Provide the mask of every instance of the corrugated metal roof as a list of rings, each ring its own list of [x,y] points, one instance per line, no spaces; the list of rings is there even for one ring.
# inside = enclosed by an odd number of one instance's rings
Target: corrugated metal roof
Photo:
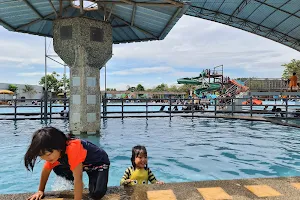
[[[52,21],[59,17],[61,9],[62,17],[69,17],[82,16],[99,20],[104,20],[104,10],[106,10],[106,16],[113,26],[113,42],[118,43],[133,42],[164,39],[183,14],[197,17],[217,22],[250,32],[275,41],[300,51],[300,0],[191,0],[183,4],[179,1],[171,0],[106,0],[99,4],[99,11],[92,8],[81,15],[79,9],[73,6],[70,0],[0,0],[0,23],[7,29],[14,31],[38,35],[52,37]]]
[[[205,19],[221,23],[227,25],[250,32],[275,41],[290,47],[296,50],[300,51],[300,0],[190,0],[189,3],[190,7],[185,14],[188,15]]]
[[[62,1],[58,0],[0,0],[0,24],[9,30],[19,32],[43,36],[52,37],[52,28],[53,20],[60,18],[75,17],[80,16],[103,21],[105,14],[106,20],[111,22],[113,29],[113,43],[119,43],[134,42],[152,40],[157,40],[164,39],[169,32],[186,11],[188,6],[178,1],[170,0],[140,0],[136,1],[126,0],[118,0],[104,1],[89,8],[82,15],[79,8],[73,4],[73,1],[65,0]]]

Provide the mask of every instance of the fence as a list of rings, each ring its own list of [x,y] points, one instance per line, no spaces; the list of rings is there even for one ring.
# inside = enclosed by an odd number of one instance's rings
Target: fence
[[[67,103],[69,99],[56,98],[49,98],[47,104],[45,104],[44,100],[42,99],[21,99],[5,100],[1,99],[0,101],[6,103],[4,106],[3,103],[0,107],[0,120],[23,120],[28,119],[35,120],[39,119],[43,120],[52,119],[64,119],[68,118],[68,114],[60,111],[66,110],[69,107]],[[45,105],[48,105],[47,106],[47,113],[45,113]],[[57,103],[58,101],[65,104],[59,105]],[[21,111],[19,110],[23,108],[29,108]],[[58,110],[54,111],[55,108],[62,108]],[[13,110],[13,112],[10,111]]]
[[[253,117],[254,116],[280,117],[285,119],[290,118],[294,119],[300,117],[300,98],[269,98],[263,98],[259,97],[255,99],[251,97],[247,98],[219,98],[211,100],[203,99],[175,99],[170,97],[166,99],[103,99],[103,103],[101,115],[102,118],[115,118],[138,117],[146,118],[157,117],[167,117],[171,120],[175,116],[186,116],[190,117],[203,116],[216,117],[220,115],[243,116]],[[35,120],[39,119],[43,120],[52,119],[68,119],[68,113],[62,112],[67,109],[69,105],[57,104],[57,101],[69,101],[66,99],[50,99],[46,105],[42,100],[32,99],[16,99],[11,102],[12,105],[0,106],[0,120],[19,120],[30,119]],[[265,103],[262,105],[256,105],[257,100],[261,100]],[[47,105],[47,113],[44,113],[44,106]],[[19,108],[29,108],[29,110],[22,110]],[[114,110],[108,108],[118,108]],[[4,110],[8,108],[10,112]],[[134,109],[134,107],[138,107],[138,109]],[[157,107],[154,109],[150,108]],[[31,107],[33,111],[30,110]]]
[[[102,118],[114,118],[137,117],[143,117],[147,118],[152,117],[170,117],[170,121],[173,116],[183,115],[192,117],[201,115],[202,116],[214,116],[227,114],[232,115],[238,114],[242,116],[248,116],[250,117],[262,115],[270,117],[280,117],[285,119],[290,118],[300,117],[300,98],[284,98],[262,97],[256,98],[251,97],[247,98],[219,98],[211,100],[187,99],[129,99],[103,99],[103,106]],[[120,107],[119,111],[108,111],[108,107]],[[137,107],[135,106],[146,107],[142,110],[126,109],[132,107]],[[167,108],[167,110],[163,109],[157,110],[148,110],[152,107],[156,107]],[[258,100],[264,101],[264,105],[258,105],[256,104]],[[144,104],[129,103],[128,101],[136,102],[138,101]],[[107,103],[112,101],[120,103]],[[188,109],[178,109],[178,107],[186,108]],[[178,103],[178,101],[187,103]],[[173,109],[177,107],[178,111]],[[159,102],[157,103],[151,103],[153,102]],[[271,110],[270,107],[274,107]]]

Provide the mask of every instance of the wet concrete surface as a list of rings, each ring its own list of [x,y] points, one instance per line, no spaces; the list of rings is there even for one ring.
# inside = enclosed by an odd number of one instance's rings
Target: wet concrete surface
[[[106,195],[102,200],[170,200],[207,200],[222,199],[245,200],[253,199],[276,200],[300,200],[300,177],[286,177],[288,178],[248,179],[228,180],[208,181],[177,183],[172,183],[161,185],[145,185],[121,187],[109,187]],[[61,200],[69,200],[73,199],[73,191],[63,191],[61,192],[46,192],[46,195],[44,199]],[[210,194],[211,196],[205,198],[205,194],[201,194],[197,189],[205,190],[208,188],[217,188],[224,191],[227,195],[226,199],[219,196],[222,194]],[[26,200],[31,194],[16,194],[0,195],[0,200]],[[245,187],[246,186],[254,186],[262,187],[258,189],[260,195],[266,195],[263,197],[259,197]],[[165,196],[165,193],[160,193],[158,192],[168,190],[167,193],[172,193],[172,196]],[[84,190],[84,199],[88,199],[88,191]],[[162,196],[154,197],[149,194],[162,194]],[[267,190],[266,187],[269,188],[275,192],[275,194]],[[299,185],[299,188],[295,187]]]

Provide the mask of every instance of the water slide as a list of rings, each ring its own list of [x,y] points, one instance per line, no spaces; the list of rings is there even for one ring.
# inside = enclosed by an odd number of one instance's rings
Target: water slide
[[[239,80],[230,80],[230,83],[237,86],[241,88],[241,92],[249,91],[247,90],[250,89],[246,86],[245,86],[243,82]]]
[[[198,77],[186,78],[182,78],[177,80],[178,84],[198,85],[199,87],[194,92],[197,96],[201,96],[201,93],[206,92],[215,91],[220,89],[221,87],[222,86],[218,83],[204,83],[200,80],[204,78],[205,77],[201,74],[202,75]]]
[[[198,96],[200,96],[203,92],[207,92],[219,90],[221,87],[222,86],[218,83],[208,83],[208,86],[206,87],[198,88],[193,92]]]
[[[246,86],[245,85],[242,81],[238,80],[231,80],[230,82],[235,85],[241,88],[241,92],[245,92],[249,90],[250,89]],[[252,104],[255,105],[262,105],[262,101],[258,99],[252,99]],[[243,105],[250,105],[250,100],[245,100],[247,101],[242,102]]]
[[[195,85],[202,85],[202,82],[199,81],[195,79],[191,78],[180,78],[182,79],[177,79],[178,84],[182,84]]]

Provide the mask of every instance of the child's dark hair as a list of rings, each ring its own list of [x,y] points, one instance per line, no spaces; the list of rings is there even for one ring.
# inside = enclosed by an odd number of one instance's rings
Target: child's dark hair
[[[294,72],[293,75],[296,75],[296,72]]]
[[[66,135],[61,131],[53,127],[45,127],[43,128],[38,130],[34,132],[31,143],[24,157],[24,163],[27,170],[32,171],[34,167],[37,157],[40,156],[44,155],[46,151],[51,152],[53,152],[53,150],[58,150],[64,153],[65,153],[66,149],[66,142],[70,139],[72,139],[73,135]]]
[[[131,159],[132,165],[134,168],[134,169],[136,168],[135,159],[137,157],[141,154],[148,156],[147,155],[147,151],[145,146],[137,145],[138,146],[134,146],[132,149],[132,155]],[[147,168],[147,165],[144,167]]]

